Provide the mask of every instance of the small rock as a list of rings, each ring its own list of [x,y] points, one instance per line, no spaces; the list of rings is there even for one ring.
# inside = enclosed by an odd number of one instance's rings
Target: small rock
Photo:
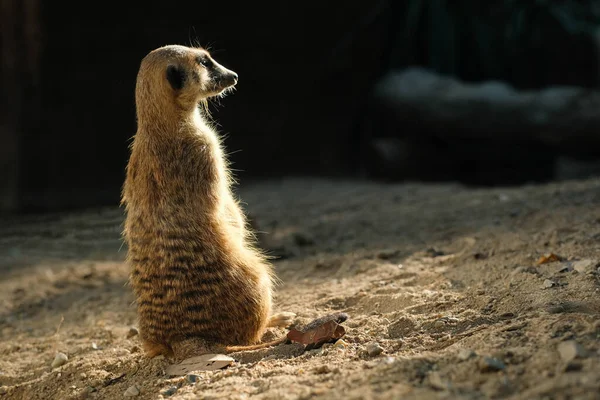
[[[0,395],[4,395],[4,394],[8,393],[8,388],[5,386],[0,386]]]
[[[68,359],[67,355],[63,353],[59,352],[58,352],[55,357],[51,364],[52,369],[53,368],[56,368],[63,365],[67,363]]]
[[[93,350],[98,350],[99,348],[98,346],[94,341],[91,346]]]
[[[572,263],[568,262],[559,267],[557,271],[557,273],[567,273],[573,271],[574,268],[573,267]]]
[[[342,339],[340,339],[333,344],[333,348],[340,349],[345,349],[347,346],[347,342],[346,342]]]
[[[82,372],[80,375],[81,380],[82,379],[86,379],[87,377],[86,373]]]
[[[199,381],[200,377],[199,375],[193,374],[189,374],[187,375],[186,376],[186,380],[188,383],[193,384]]]
[[[493,372],[500,371],[505,369],[505,364],[500,360],[496,358],[488,357],[484,357],[480,359],[479,363],[479,367],[480,371],[485,372]]]
[[[587,259],[583,259],[585,260],[581,260],[573,262],[573,269],[578,272],[580,273],[584,273],[591,272],[597,263],[593,260]]]
[[[172,386],[160,393],[164,396],[171,396],[177,392],[178,388],[177,386]]]
[[[543,287],[546,288],[551,288],[557,284],[553,281],[548,279],[545,279],[543,283]]]
[[[139,346],[135,345],[130,349],[130,350],[131,353],[135,353],[140,351],[140,350]]]
[[[129,339],[139,334],[139,332],[137,328],[133,327],[131,327],[128,332],[126,338]]]
[[[383,352],[383,348],[376,342],[372,342],[366,345],[366,350],[367,354],[371,357],[374,357],[379,355]]]
[[[559,353],[562,360],[568,363],[572,361],[577,358],[585,358],[587,355],[585,348],[574,340],[568,340],[560,343],[557,347]]]
[[[436,371],[432,371],[428,376],[429,381],[429,385],[434,389],[438,390],[442,390],[447,389],[447,385],[442,381],[440,374]]]
[[[331,372],[331,370],[328,365],[323,365],[316,367],[313,371],[317,374],[326,374]]]
[[[460,361],[465,361],[475,356],[476,354],[473,350],[469,349],[461,349],[458,354],[457,356]]]
[[[134,397],[139,395],[140,394],[140,390],[139,389],[136,385],[132,385],[124,392],[124,396],[127,397]]]

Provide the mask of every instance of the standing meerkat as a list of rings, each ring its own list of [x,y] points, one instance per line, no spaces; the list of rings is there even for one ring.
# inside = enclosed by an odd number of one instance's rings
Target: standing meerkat
[[[285,338],[270,343],[258,344],[265,329],[270,326],[288,326],[295,314],[289,313],[271,314],[274,273],[264,255],[255,247],[253,235],[247,230],[245,217],[231,191],[232,178],[217,133],[200,111],[199,104],[232,88],[237,83],[238,75],[217,63],[205,49],[171,45],[153,50],[142,60],[136,82],[136,107],[138,127],[131,148],[122,200],[126,210],[124,237],[128,247],[127,260],[131,267],[130,282],[136,298],[141,339],[147,355],[151,357],[161,354],[180,359],[214,351],[226,352],[265,347],[283,342]]]

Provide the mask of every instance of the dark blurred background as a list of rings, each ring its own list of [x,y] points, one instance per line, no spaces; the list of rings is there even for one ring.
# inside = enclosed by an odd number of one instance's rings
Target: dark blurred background
[[[200,1],[94,3],[29,0],[0,0],[2,102],[0,109],[0,212],[27,212],[58,210],[118,203],[131,136],[135,133],[134,85],[139,62],[151,49],[168,44],[200,44],[211,47],[214,58],[240,75],[238,90],[212,109],[241,182],[289,176],[349,177],[387,181],[457,181],[470,185],[511,185],[595,176],[600,170],[600,1],[489,0],[321,1],[204,2]]]

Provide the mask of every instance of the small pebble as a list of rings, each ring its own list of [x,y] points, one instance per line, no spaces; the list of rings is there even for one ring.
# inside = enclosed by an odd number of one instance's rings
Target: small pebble
[[[464,361],[465,361],[476,355],[476,354],[473,350],[469,349],[461,349],[458,354],[457,356],[459,360]]]
[[[551,287],[555,286],[555,282],[551,280],[547,279],[545,281],[544,279],[543,286],[545,288],[553,288]]]
[[[177,392],[178,388],[177,386],[172,386],[160,393],[164,396],[171,396]]]
[[[505,364],[500,360],[496,358],[488,357],[484,357],[480,359],[479,363],[479,367],[480,371],[485,372],[493,372],[503,370],[505,369]]]
[[[585,358],[587,354],[586,350],[582,345],[577,342],[573,340],[569,340],[560,343],[557,347],[559,353],[562,360],[566,362],[570,362],[577,358]]]
[[[376,342],[372,342],[366,345],[366,351],[369,356],[374,357],[379,355],[383,352],[383,348]]]
[[[58,352],[55,357],[51,364],[52,369],[53,368],[56,368],[63,365],[67,363],[68,359],[67,355],[63,353],[59,352]]]
[[[140,390],[139,389],[136,385],[132,385],[124,392],[124,396],[127,397],[132,397],[137,396],[140,394]]]
[[[581,260],[573,262],[573,269],[578,272],[581,273],[585,273],[593,271],[594,266],[595,267],[596,263],[594,260],[586,259],[582,260]]]
[[[199,375],[193,374],[189,374],[187,375],[186,376],[186,380],[188,383],[193,384],[199,381],[200,377]]]
[[[340,349],[344,349],[346,348],[348,344],[342,339],[340,339],[334,343],[333,346],[335,348]]]
[[[128,332],[126,337],[129,339],[139,334],[139,332],[137,328],[133,327],[131,327]]]
[[[99,349],[98,345],[94,342],[93,342],[91,347],[92,347],[93,350],[97,350]]]
[[[313,371],[317,374],[326,374],[331,372],[331,371],[328,365],[323,365],[316,367]]]
[[[440,374],[436,371],[432,371],[434,372],[429,373],[429,385],[434,389],[439,390],[443,390],[447,388],[446,384],[442,381]]]

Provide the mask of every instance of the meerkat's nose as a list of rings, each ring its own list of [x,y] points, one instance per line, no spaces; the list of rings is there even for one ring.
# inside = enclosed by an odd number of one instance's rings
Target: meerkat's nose
[[[237,83],[238,79],[238,74],[234,72],[232,72],[232,79],[235,85]]]

